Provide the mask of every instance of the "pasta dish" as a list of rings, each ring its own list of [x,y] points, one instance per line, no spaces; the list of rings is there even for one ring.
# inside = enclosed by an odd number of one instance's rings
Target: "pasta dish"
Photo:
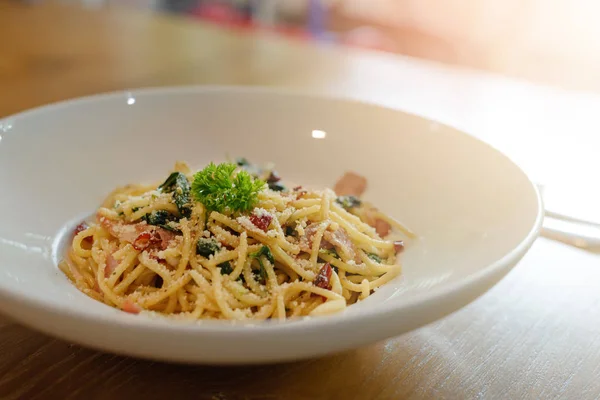
[[[75,230],[69,248],[60,268],[79,290],[98,301],[130,313],[155,313],[185,319],[265,320],[329,314],[338,312],[368,296],[402,272],[398,257],[404,247],[403,240],[412,236],[409,229],[360,198],[367,185],[366,179],[355,173],[346,173],[331,190],[286,186],[271,165],[261,168],[241,159],[234,163],[211,164],[194,174],[185,163],[177,163],[165,182],[149,185],[126,185],[111,192],[96,213],[94,221],[81,223]]]

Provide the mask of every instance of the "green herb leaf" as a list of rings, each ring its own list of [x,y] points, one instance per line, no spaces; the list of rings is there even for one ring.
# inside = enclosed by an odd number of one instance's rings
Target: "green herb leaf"
[[[220,251],[220,246],[215,240],[206,238],[200,238],[197,242],[196,249],[196,253],[204,257],[208,258],[213,255]]]
[[[339,259],[340,257],[335,249],[320,249],[318,253],[330,255],[332,257]]]
[[[382,263],[382,261],[381,257],[376,254],[372,253],[368,253],[367,256],[372,260],[378,263]]]
[[[271,182],[267,184],[271,190],[280,192],[286,190],[286,187],[282,184],[278,182]]]
[[[142,216],[141,220],[145,221],[150,225],[154,225],[166,229],[170,231],[178,231],[173,227],[168,223],[172,222],[177,221],[178,218],[174,215],[165,210],[156,210],[151,213]]]
[[[298,234],[295,228],[291,226],[287,226],[285,230],[285,235],[288,236],[297,237],[298,235]]]
[[[268,246],[262,246],[261,249],[256,252],[252,253],[249,254],[250,257],[258,258],[262,256],[265,256],[270,263],[273,265],[275,261],[273,256]]]
[[[321,254],[326,254],[337,259],[340,259],[340,257],[337,252],[335,248],[331,249],[320,249],[319,252]],[[330,264],[331,268],[337,273],[338,273],[338,268],[335,266]],[[329,261],[322,258],[321,258],[323,261],[327,262]]]
[[[233,269],[230,262],[228,261],[218,264],[218,266],[222,275],[228,275],[232,273],[233,271]]]
[[[349,210],[352,208],[358,207],[362,204],[361,200],[356,197],[356,196],[349,195],[347,196],[343,196],[337,197],[336,202],[341,205],[344,209]]]
[[[243,157],[241,157],[236,159],[236,164],[241,167],[248,166],[250,165],[249,161],[245,158]]]
[[[261,282],[266,282],[268,278],[268,275],[265,268],[263,263],[260,258],[258,259],[260,267],[259,274]]]
[[[272,264],[276,263],[275,262],[274,258],[268,246],[262,246],[261,249],[253,253],[250,253],[249,256],[258,260],[260,267],[259,275],[264,283],[268,278],[268,276],[265,268],[261,258],[263,256]]]
[[[188,218],[191,216],[190,195],[190,185],[186,176],[182,173],[178,172],[173,172],[163,184],[158,187],[158,190],[165,193],[173,193],[173,199],[182,217]]]
[[[258,193],[265,188],[265,183],[261,180],[255,179],[247,172],[242,170],[236,173],[237,165],[229,163],[224,163],[217,165],[211,163],[203,170],[195,174],[191,189],[195,200],[199,201],[209,210],[223,212],[233,212],[238,211],[243,212],[247,212],[253,209],[258,200]]]
[[[238,158],[236,164],[251,175],[252,177],[256,179],[260,179],[263,172],[263,170],[258,166],[250,162],[245,158],[241,157],[243,158]]]

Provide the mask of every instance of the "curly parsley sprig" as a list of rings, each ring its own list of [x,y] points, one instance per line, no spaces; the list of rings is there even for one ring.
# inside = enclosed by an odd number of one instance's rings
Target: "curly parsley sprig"
[[[246,171],[236,171],[237,165],[230,163],[222,163],[218,165],[210,163],[207,167],[195,174],[191,187],[193,196],[196,201],[200,202],[209,210],[223,212],[247,212],[253,209],[258,200],[258,193],[265,188],[265,182],[259,179],[255,179]]]

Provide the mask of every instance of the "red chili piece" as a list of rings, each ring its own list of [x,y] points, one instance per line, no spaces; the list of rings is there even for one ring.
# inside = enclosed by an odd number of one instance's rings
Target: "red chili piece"
[[[296,198],[297,199],[299,199],[304,195],[308,193],[305,189],[304,191],[302,186],[298,186],[294,188],[293,189],[294,194],[295,192]]]
[[[320,270],[318,274],[313,283],[317,287],[329,290],[331,289],[330,279],[332,275],[332,269],[330,263],[326,263]]]
[[[159,235],[154,232],[143,232],[137,237],[133,243],[134,250],[140,251],[144,250],[149,247],[153,245],[160,244],[162,241]]]
[[[394,246],[396,254],[402,253],[404,249],[404,245],[403,241],[395,241],[394,244]]]
[[[268,214],[264,214],[260,216],[258,216],[254,214],[253,213],[250,217],[250,221],[257,227],[262,230],[266,232],[273,218],[272,216]]]
[[[82,222],[74,229],[74,233],[72,234],[75,236],[81,232],[82,232],[89,228],[89,226],[86,222]],[[85,238],[82,240],[88,243],[91,244],[93,243],[93,237],[90,236]]]

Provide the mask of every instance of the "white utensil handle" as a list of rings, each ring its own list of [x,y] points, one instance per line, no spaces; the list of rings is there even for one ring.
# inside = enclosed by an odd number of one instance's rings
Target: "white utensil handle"
[[[542,236],[584,249],[592,251],[600,251],[600,227],[596,224],[577,222],[566,219],[559,219],[554,215],[551,217],[546,217],[544,221],[542,232]]]

